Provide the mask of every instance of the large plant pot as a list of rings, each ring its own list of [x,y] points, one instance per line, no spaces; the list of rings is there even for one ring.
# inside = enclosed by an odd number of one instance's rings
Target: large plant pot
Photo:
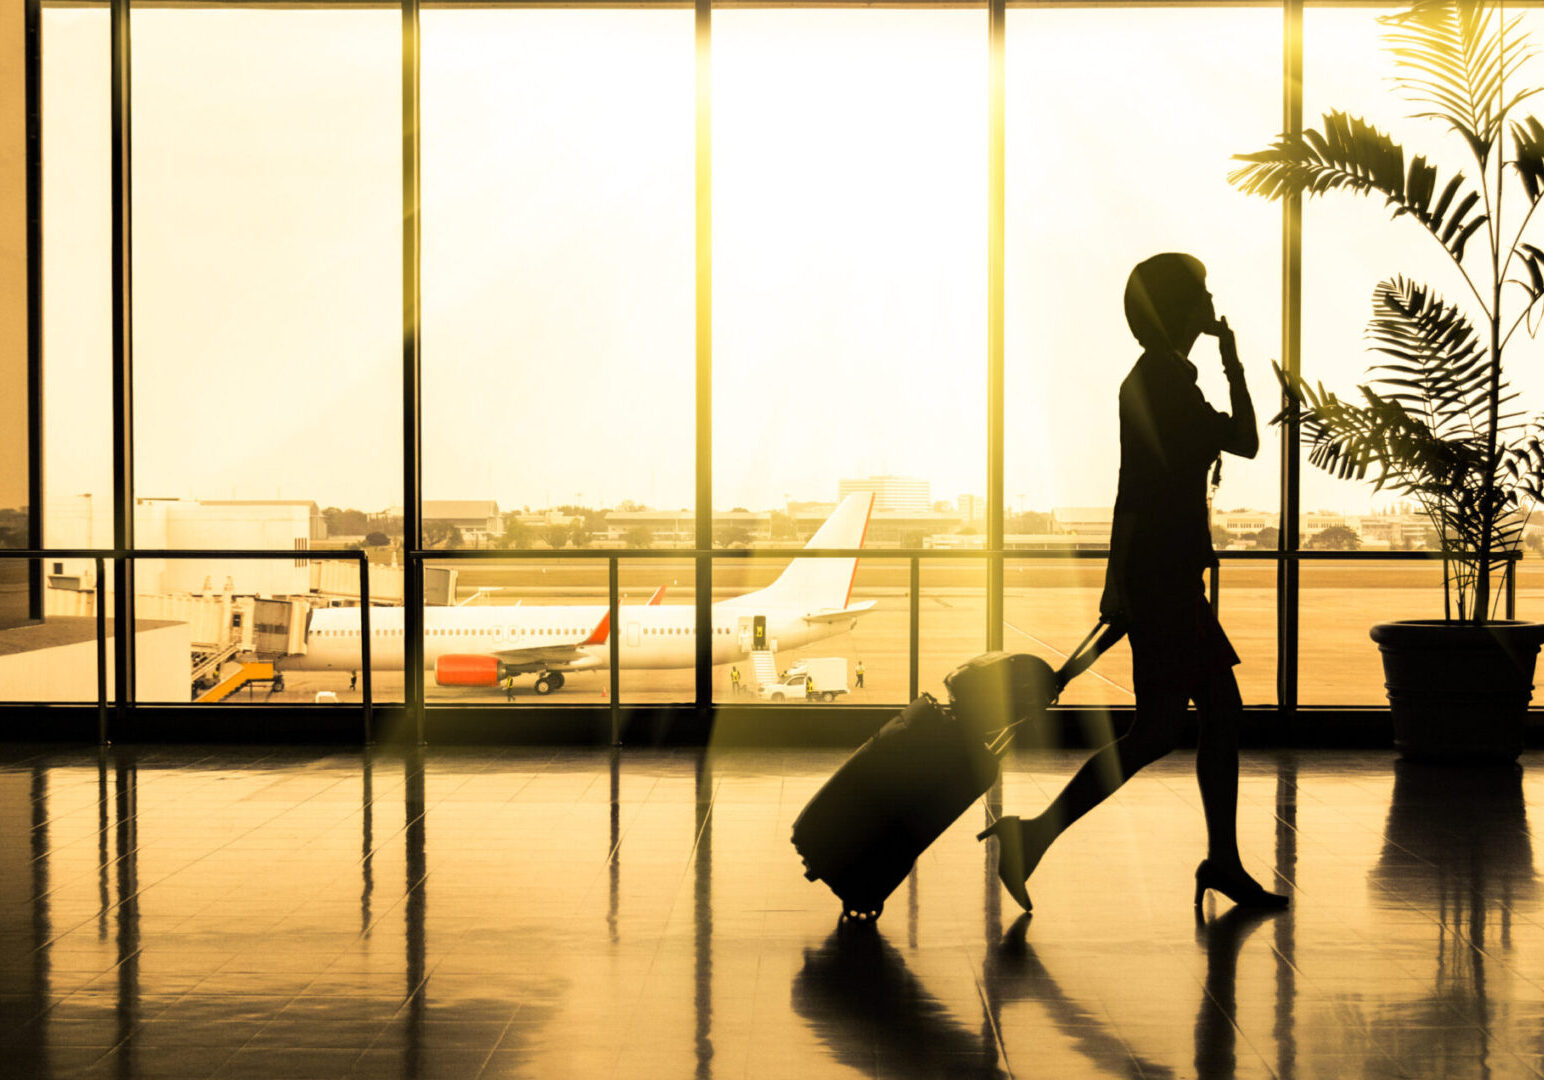
[[[1514,621],[1496,621],[1478,627],[1435,620],[1409,620],[1376,625],[1370,633],[1382,654],[1397,749],[1408,758],[1430,761],[1516,760],[1521,750],[1537,655],[1544,638],[1544,624]]]

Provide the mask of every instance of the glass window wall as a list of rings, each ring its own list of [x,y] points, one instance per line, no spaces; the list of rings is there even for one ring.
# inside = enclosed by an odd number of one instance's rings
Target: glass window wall
[[[776,542],[810,516],[823,517],[851,490],[876,491],[874,543],[894,544],[967,526],[957,511],[961,496],[982,496],[985,484],[987,220],[987,21],[985,8],[962,10],[728,10],[714,13],[712,30],[713,464],[715,511],[769,513],[768,534],[752,533],[744,543]]]
[[[436,705],[557,703],[562,704],[604,704],[608,699],[607,659],[612,642],[608,611],[608,567],[603,560],[529,558],[516,560],[446,559],[428,561],[425,566],[424,641],[426,701]],[[403,665],[400,648],[393,654],[399,679]]]
[[[880,558],[830,559],[718,558],[714,562],[715,701],[722,704],[791,702],[854,705],[902,705],[909,699],[910,561]],[[801,580],[834,582],[841,594],[834,603],[815,605],[851,613],[838,619],[808,620],[812,605],[786,602],[812,594],[790,591],[789,586]]]
[[[1242,195],[1227,184],[1230,157],[1277,132],[1281,114],[1281,16],[1279,10],[1164,6],[1151,9],[1010,9],[1006,50],[1005,543],[1013,547],[1108,545],[1120,460],[1118,393],[1141,350],[1123,316],[1123,290],[1136,263],[1161,252],[1188,252],[1202,260],[1217,312],[1234,328],[1260,428],[1261,450],[1252,460],[1226,455],[1211,507],[1216,547],[1249,547],[1259,529],[1279,521],[1280,438],[1268,426],[1279,396],[1270,367],[1280,343],[1280,207]],[[1069,651],[1095,622],[1104,563],[1045,561],[1010,565],[1005,576],[1005,647]],[[1234,640],[1256,641],[1239,673],[1249,703],[1274,702],[1275,604],[1225,603],[1223,623]],[[1066,692],[1068,703],[1130,705],[1129,649],[1123,644]],[[1208,402],[1224,412],[1231,409],[1215,338],[1203,335],[1189,354]]]
[[[112,442],[110,201],[102,196],[110,186],[109,21],[106,5],[94,8],[47,8],[43,11],[42,118],[43,293],[44,407],[42,448],[44,544],[57,548],[110,548],[112,544]],[[80,618],[94,613],[95,566],[91,560],[57,558],[44,563],[44,620]],[[92,664],[70,662],[70,674],[51,689],[64,700],[95,700],[96,685]]]
[[[988,643],[988,409],[1003,411],[1004,645],[1054,658],[1076,646],[1096,615],[1119,456],[1115,394],[1136,353],[1118,299],[1134,263],[1161,250],[1194,252],[1239,340],[1263,434],[1258,457],[1226,460],[1211,522],[1217,547],[1264,555],[1223,561],[1220,601],[1249,705],[1276,704],[1280,439],[1266,424],[1280,400],[1268,369],[1281,341],[1281,208],[1228,186],[1232,155],[1266,146],[1281,128],[1283,16],[1271,6],[1015,7],[1006,13],[1003,236],[992,236],[993,55],[987,7],[715,9],[709,37],[688,8],[425,6],[416,50],[403,51],[400,11],[323,3],[265,7],[144,3],[132,10],[132,320],[135,543],[141,548],[366,548],[376,602],[400,605],[405,564],[426,563],[426,619],[448,610],[606,610],[609,552],[620,558],[621,604],[694,644],[696,563],[623,553],[694,546],[698,512],[711,515],[713,548],[865,547],[839,599],[801,595],[802,619],[860,607],[843,632],[781,650],[777,673],[809,658],[844,661],[853,704],[898,705]],[[73,4],[44,11],[46,542],[103,548],[112,543],[111,220],[110,10]],[[1454,296],[1463,288],[1416,226],[1335,196],[1308,201],[1304,217],[1303,373],[1345,392],[1365,372],[1367,299],[1377,279],[1418,267]],[[1312,658],[1376,652],[1339,640],[1356,621],[1427,613],[1440,606],[1439,566],[1395,561],[1305,565],[1301,592],[1300,701],[1319,705],[1381,702],[1375,665],[1335,674]],[[1451,170],[1442,132],[1391,91],[1376,9],[1333,5],[1304,14],[1306,124],[1333,106],[1367,117]],[[357,611],[358,584],[286,577],[305,557],[259,564],[227,590],[234,558],[140,562],[136,602],[143,620],[199,596]],[[1429,540],[1411,508],[1303,465],[1301,536],[1313,548],[1351,532],[1361,549],[1418,550]],[[691,665],[650,666],[623,620],[615,635],[623,703],[683,704],[697,694]],[[404,280],[403,77],[421,86],[418,272]],[[1122,644],[1066,692],[1068,704],[1130,705],[1130,653]],[[713,610],[775,584],[787,563],[715,558]],[[993,240],[1004,247],[1004,401],[989,402]],[[403,401],[403,282],[421,284],[419,400]],[[611,679],[599,668],[567,677],[562,695],[528,700],[606,705]],[[1228,400],[1212,339],[1191,352],[1209,401]],[[434,559],[457,547],[543,550],[551,559]],[[423,415],[421,462],[402,461],[404,407]],[[730,655],[714,643],[713,701],[734,701]],[[1512,368],[1524,409],[1544,394],[1544,375],[1523,363]],[[696,350],[711,344],[712,402],[699,417]],[[140,651],[141,701],[186,700],[161,689]],[[61,560],[57,587],[88,596],[78,560]],[[419,500],[423,547],[402,533],[406,498]],[[400,660],[374,687],[377,700],[401,700]],[[344,673],[304,691],[353,700]],[[696,506],[696,468],[712,468],[712,507]],[[1541,592],[1525,567],[1518,596],[1525,617]],[[697,340],[699,297],[710,295],[709,342]],[[449,705],[430,656],[428,703]],[[910,596],[911,558],[924,560],[920,595]],[[979,558],[926,557],[931,549],[981,551]],[[477,641],[459,655],[499,658]],[[697,261],[705,221],[712,261]],[[830,574],[794,574],[812,590]]]
[[[1066,661],[1097,622],[1106,569],[1105,558],[1081,558],[1065,554],[1060,557],[1027,555],[1008,560],[1004,575],[1004,648],[1009,651],[1034,653],[1055,667]],[[1129,646],[1123,639],[1108,651],[1097,664],[1067,686],[1060,699],[1064,704],[1130,706],[1134,703]]]
[[[131,17],[132,59],[134,470],[140,547],[306,547],[332,540],[364,540],[363,518],[401,504],[401,317],[400,16],[388,10],[184,8],[136,5]],[[328,507],[356,512],[355,532],[331,535]]]
[[[523,548],[692,546],[694,390],[693,20],[691,10],[449,10],[422,13],[422,143],[423,495],[427,544]],[[457,512],[491,519],[450,533]]]
[[[1301,486],[1303,514],[1300,531],[1303,547],[1324,550],[1402,550],[1431,553],[1428,563],[1360,562],[1340,565],[1318,562],[1304,566],[1299,606],[1302,629],[1297,659],[1301,700],[1305,703],[1383,704],[1385,697],[1379,653],[1366,634],[1375,623],[1400,619],[1443,617],[1443,591],[1438,532],[1418,501],[1389,490],[1375,494],[1370,483],[1340,479],[1304,461]],[[1410,215],[1393,219],[1382,198],[1334,192],[1305,201],[1303,221],[1303,377],[1350,399],[1389,357],[1373,350],[1368,334],[1376,286],[1401,278],[1433,290],[1443,302],[1460,306],[1484,342],[1487,330],[1480,299],[1490,302],[1487,233],[1483,228],[1468,244],[1462,273],[1435,238]],[[1323,131],[1331,109],[1365,121],[1403,147],[1406,162],[1422,157],[1437,170],[1437,191],[1461,173],[1478,195],[1476,161],[1463,139],[1438,119],[1418,115],[1432,110],[1395,86],[1391,77],[1402,73],[1390,51],[1383,19],[1397,8],[1313,8],[1304,17],[1304,127]],[[1521,332],[1508,347],[1506,375],[1517,397],[1507,407],[1529,417],[1544,406],[1544,370],[1536,361],[1537,345]],[[1509,177],[1502,206],[1503,236],[1513,235],[1524,220],[1521,188]],[[1519,614],[1528,617],[1535,571],[1524,568],[1519,586]],[[1544,23],[1538,10],[1509,10],[1537,40]],[[1536,85],[1544,70],[1533,62],[1523,67],[1512,85]],[[1509,289],[1504,309],[1519,310],[1520,290]],[[1475,213],[1486,213],[1489,197],[1480,200]],[[1504,597],[1498,594],[1495,615],[1504,612]],[[1543,242],[1534,226],[1531,241]],[[1534,111],[1528,102],[1518,116]]]

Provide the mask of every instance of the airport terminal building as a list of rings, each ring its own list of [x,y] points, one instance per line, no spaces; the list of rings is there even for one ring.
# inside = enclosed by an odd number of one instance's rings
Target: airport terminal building
[[[1442,259],[1507,227],[1525,230],[1505,303],[1529,298],[1496,407],[1519,426],[1507,468],[1533,468],[1523,426],[1544,409],[1529,338],[1544,300],[1539,102],[1544,5],[1353,0],[886,0],[477,0],[17,0],[0,10],[0,1075],[52,1077],[645,1077],[1540,1076],[1538,884],[1531,838],[1544,722],[1519,688],[1520,744],[1498,764],[1398,745],[1377,625],[1450,621],[1477,558],[1489,558],[1488,626],[1544,623],[1544,521],[1523,498],[1494,513],[1501,544],[1480,557],[1414,492],[1314,446],[1282,376],[1355,400],[1391,324],[1388,283],[1440,282],[1422,325],[1487,329]],[[1101,624],[1122,464],[1121,388],[1143,356],[1124,302],[1134,265],[1180,250],[1203,262],[1213,316],[1185,357],[1210,408],[1256,413],[1259,448],[1205,463],[1212,564],[1197,580],[1237,659],[1241,753],[1207,757],[1204,801],[1189,756],[1200,726],[1076,824],[1037,865],[1043,812],[1088,756],[1139,724],[1137,667],[1122,640],[1019,725],[959,734],[950,675],[982,653],[1032,654],[1058,669]],[[917,805],[960,747],[982,789],[861,909],[790,830],[841,765],[906,709],[950,733],[902,787]],[[1302,146],[1334,158],[1337,191],[1267,200],[1241,189],[1240,164]],[[1422,115],[1493,85],[1518,96],[1483,156]],[[1292,902],[1267,914],[1218,853],[1232,804],[1243,871]],[[1491,713],[1440,705],[1437,731],[1487,732]],[[1014,855],[1030,864],[1034,919],[1019,907]]]

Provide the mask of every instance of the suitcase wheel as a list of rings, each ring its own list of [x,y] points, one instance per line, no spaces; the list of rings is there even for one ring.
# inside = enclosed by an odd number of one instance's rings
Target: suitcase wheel
[[[883,901],[872,907],[844,902],[841,919],[842,923],[859,923],[876,921],[883,910]]]

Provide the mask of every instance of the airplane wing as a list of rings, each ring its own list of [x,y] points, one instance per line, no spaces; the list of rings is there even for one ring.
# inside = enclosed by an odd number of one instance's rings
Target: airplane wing
[[[852,618],[867,612],[875,606],[876,601],[865,601],[839,610],[825,611],[808,613],[803,616],[804,621],[811,623],[830,623]]]
[[[577,644],[556,644],[525,648],[494,650],[489,654],[497,657],[507,674],[520,674],[535,671],[555,671],[564,669],[574,662],[586,657]]]
[[[508,673],[517,674],[533,671],[550,670],[561,670],[581,659],[585,659],[590,655],[581,651],[583,646],[604,644],[609,638],[609,610],[603,613],[593,632],[583,641],[576,643],[558,643],[492,651]]]

